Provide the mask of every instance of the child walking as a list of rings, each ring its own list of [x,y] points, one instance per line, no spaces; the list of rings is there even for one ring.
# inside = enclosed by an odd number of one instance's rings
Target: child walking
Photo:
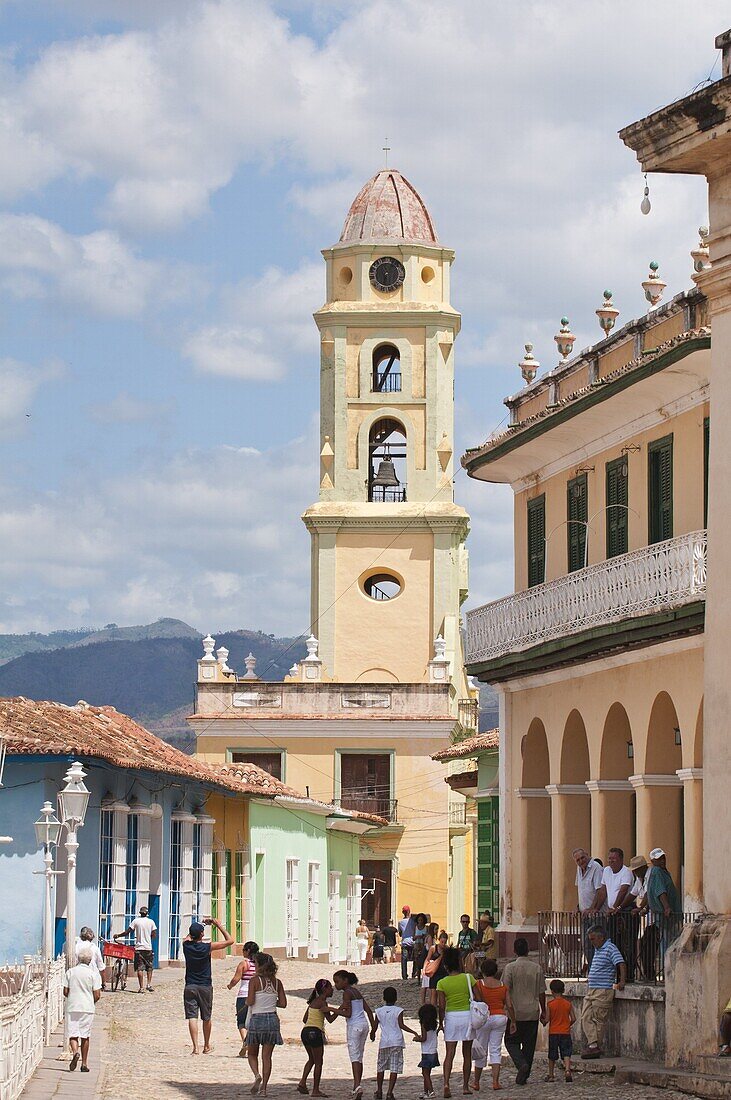
[[[242,957],[231,980],[228,984],[228,990],[238,986],[235,1009],[236,1015],[236,1022],[242,1042],[242,1046],[239,1052],[239,1057],[247,1058],[246,1035],[247,1031],[246,1027],[248,1012],[247,998],[250,980],[256,975],[255,957],[259,952],[259,945],[252,941],[247,941],[243,946]]]
[[[307,1003],[307,1008],[303,1018],[303,1027],[301,1033],[301,1039],[308,1056],[297,1090],[300,1094],[309,1095],[307,1081],[310,1071],[314,1069],[312,1097],[323,1097],[327,1095],[320,1091],[320,1086],[323,1064],[324,1044],[325,1040],[324,1031],[325,1020],[332,1022],[338,1015],[338,1011],[329,1006],[328,999],[333,993],[333,987],[327,979],[320,979],[316,983]]]
[[[548,1059],[548,1073],[544,1080],[554,1082],[556,1062],[562,1058],[565,1074],[565,1080],[570,1083],[573,1079],[571,1069],[571,1057],[573,1052],[571,1028],[576,1018],[571,1002],[564,997],[565,983],[558,978],[550,982],[549,989],[553,995],[547,1006],[549,1034]]]
[[[421,1058],[418,1066],[422,1070],[423,1084],[423,1091],[419,1096],[419,1100],[432,1100],[435,1094],[431,1078],[431,1072],[440,1065],[438,1054],[437,1038],[438,1016],[436,1006],[429,1004],[422,1004],[417,1012],[421,1031],[420,1035],[415,1035],[413,1041],[421,1043]]]
[[[383,1100],[383,1084],[385,1072],[389,1071],[389,1082],[386,1100],[394,1100],[394,1090],[399,1072],[403,1072],[405,1042],[402,1032],[407,1032],[413,1036],[418,1037],[416,1032],[404,1022],[403,1009],[397,1005],[397,990],[390,986],[383,989],[384,1005],[375,1010],[375,1017],[370,1036],[373,1041],[380,1026],[381,1033],[377,1062],[377,1085],[374,1100]]]

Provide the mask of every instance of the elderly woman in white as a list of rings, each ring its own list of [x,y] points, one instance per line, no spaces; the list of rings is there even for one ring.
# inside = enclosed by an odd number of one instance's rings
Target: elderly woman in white
[[[66,972],[64,990],[66,1005],[67,1028],[72,1054],[69,1070],[75,1071],[81,1058],[81,1072],[89,1072],[88,1063],[89,1043],[94,1020],[95,1006],[101,995],[102,982],[98,969],[92,965],[93,955],[92,944],[82,943],[76,952],[77,964]]]

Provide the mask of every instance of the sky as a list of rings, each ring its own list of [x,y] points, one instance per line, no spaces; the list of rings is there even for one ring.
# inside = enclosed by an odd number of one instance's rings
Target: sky
[[[662,4],[455,0],[0,0],[0,632],[144,623],[162,616],[180,617],[203,631],[242,627],[295,635],[309,627],[309,538],[298,516],[318,496],[318,340],[311,314],[325,301],[322,249],[337,241],[350,201],[382,163],[387,138],[391,160],[424,196],[442,242],[457,251],[451,293],[464,322],[456,351],[456,448],[482,443],[504,419],[503,397],[519,389],[523,344],[530,339],[543,370],[556,366],[555,333],[567,314],[580,349],[601,337],[594,311],[610,287],[623,324],[645,312],[641,282],[654,258],[672,296],[691,285],[690,251],[707,216],[705,181],[685,176],[650,177],[651,214],[639,213],[644,182],[634,157],[616,131],[721,73],[714,37],[727,28],[728,12],[719,0]],[[512,587],[511,489],[472,481],[459,471],[454,495],[471,513],[471,606],[505,595]]]

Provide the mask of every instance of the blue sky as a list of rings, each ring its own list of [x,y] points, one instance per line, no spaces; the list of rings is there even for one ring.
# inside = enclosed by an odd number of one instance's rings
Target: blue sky
[[[457,447],[480,443],[503,418],[502,397],[518,388],[522,344],[531,338],[544,369],[554,366],[557,320],[567,312],[580,348],[600,336],[594,312],[609,285],[624,322],[643,313],[641,282],[650,259],[658,259],[670,295],[690,285],[689,251],[707,214],[703,181],[679,177],[651,180],[652,214],[639,214],[643,180],[615,131],[719,72],[713,40],[728,18],[717,0],[695,9],[671,0],[659,11],[620,0],[609,9],[575,2],[486,5],[483,0],[367,0],[273,3],[260,0],[0,0],[0,595],[0,631],[46,629],[179,616],[206,630],[242,626],[295,634],[307,628],[309,551],[299,514],[316,496],[318,345],[311,314],[324,300],[322,248],[336,241],[351,198],[380,164],[387,134],[393,160],[425,197],[443,242],[457,250],[452,299],[464,315],[457,356]],[[502,595],[511,588],[510,491],[471,483],[460,474],[455,495],[472,513],[472,603]]]

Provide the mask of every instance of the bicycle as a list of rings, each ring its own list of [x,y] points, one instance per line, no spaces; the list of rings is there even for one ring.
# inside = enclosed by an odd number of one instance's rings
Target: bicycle
[[[129,945],[111,941],[105,941],[103,947],[103,955],[106,963],[107,958],[111,961],[111,977],[110,981],[112,992],[118,989],[125,990],[129,973],[129,966],[134,957],[134,947]]]

